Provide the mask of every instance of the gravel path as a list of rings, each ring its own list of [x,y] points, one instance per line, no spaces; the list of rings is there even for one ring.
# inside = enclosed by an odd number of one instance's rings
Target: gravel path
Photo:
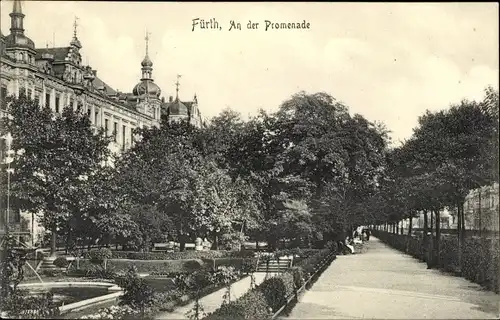
[[[449,275],[437,270],[427,270],[425,264],[386,245],[377,239],[372,237],[368,243],[366,253],[357,255],[339,256],[320,277],[310,290],[304,294],[289,316],[280,317],[283,319],[444,319],[499,319],[500,295],[482,290],[479,286],[462,278]]]
[[[200,303],[207,314],[212,312],[219,308],[222,303],[224,294],[226,293],[226,289],[224,288],[219,290],[200,299]],[[155,319],[188,319],[185,314],[189,311],[192,310],[194,306],[194,302],[188,303],[188,305],[176,308],[173,312],[164,312],[158,315]],[[234,300],[238,298],[248,291],[250,287],[250,277],[245,277],[245,278],[235,283],[231,286],[231,300]],[[257,285],[263,282],[265,278],[266,273],[255,273],[255,279]]]

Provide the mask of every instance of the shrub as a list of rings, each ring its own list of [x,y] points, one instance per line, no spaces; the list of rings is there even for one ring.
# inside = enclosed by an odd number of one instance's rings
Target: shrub
[[[215,271],[212,275],[212,281],[217,284],[228,284],[238,279],[238,274],[233,267],[220,267],[219,269]]]
[[[53,263],[55,263],[53,264],[59,268],[66,268],[69,264],[68,259],[67,261],[66,257],[59,257],[55,259]]]
[[[245,258],[247,259],[243,259],[240,271],[246,274],[252,273],[256,271],[257,263],[257,259],[255,258]]]
[[[61,275],[62,273],[62,271],[61,270],[53,269],[47,269],[42,271],[43,275],[50,277],[56,277]]]
[[[254,256],[254,252],[250,250],[232,251],[217,250],[203,251],[197,251],[187,250],[189,251],[177,252],[146,252],[124,251],[113,251],[111,258],[116,259],[148,260],[179,260],[204,259],[227,258],[245,258]],[[85,258],[90,258],[90,252],[86,252],[84,255]]]
[[[17,290],[7,297],[0,299],[0,310],[7,313],[8,318],[27,319],[42,319],[53,318],[59,315],[59,309],[55,304],[53,298],[53,294],[49,292],[34,296],[29,294],[27,291]]]
[[[267,304],[266,299],[262,293],[253,289],[245,294],[237,300],[223,305],[214,312],[208,315],[205,319],[208,320],[224,320],[231,319],[238,320],[249,319],[268,320],[272,319],[272,315]]]
[[[81,317],[78,319],[124,319],[136,317],[138,316],[138,312],[134,310],[128,306],[110,306],[112,307],[99,309],[95,314],[87,315]]]
[[[273,312],[277,310],[287,302],[286,295],[286,289],[287,289],[283,280],[281,277],[272,277],[265,281],[258,287],[258,291],[262,293],[266,300],[267,305],[272,308]]]
[[[272,319],[272,312],[276,311],[286,304],[289,297],[294,294],[295,290],[301,287],[304,283],[304,273],[301,266],[296,266],[277,276],[270,278],[235,301],[223,305],[214,312],[208,315],[205,319],[210,320],[235,319]],[[299,252],[304,256],[308,256],[301,261],[307,270],[313,270],[324,259],[333,253],[329,248],[322,250],[304,250],[305,253]]]
[[[320,262],[333,252],[328,249],[324,249],[322,250],[318,250],[316,255],[310,256],[304,259],[300,260],[296,260],[295,266],[300,266],[304,272],[308,274],[312,274],[315,270],[314,270],[317,266],[319,262]]]
[[[151,308],[155,302],[154,291],[145,281],[138,276],[135,269],[131,268],[125,275],[116,277],[116,283],[124,289],[124,294],[121,298],[120,304],[129,306],[140,311],[141,317],[143,317],[147,310]]]
[[[190,260],[173,260],[172,261],[166,260],[109,260],[108,263],[109,266],[113,266],[117,270],[126,270],[132,266],[135,266],[139,272],[143,273],[160,272],[166,273],[175,272],[185,272],[189,271],[192,272],[196,265],[193,263],[189,265],[190,269],[188,270],[185,269],[185,263]],[[191,260],[192,261],[197,261],[198,269],[205,265],[202,260]]]
[[[92,249],[90,252],[90,260],[92,263],[101,264],[112,257],[112,251],[108,248],[100,248],[98,249]]]
[[[291,270],[287,271],[292,274],[293,278],[294,285],[296,289],[297,289],[303,286],[305,281],[304,280],[304,273],[301,267],[296,267],[296,266],[289,269]]]
[[[213,283],[213,278],[211,273],[205,270],[199,270],[195,272],[188,275],[185,279],[185,283],[186,287],[193,291],[199,291],[211,284]]]
[[[183,269],[188,272],[192,272],[198,270],[202,268],[202,262],[195,260],[189,260],[183,263]]]

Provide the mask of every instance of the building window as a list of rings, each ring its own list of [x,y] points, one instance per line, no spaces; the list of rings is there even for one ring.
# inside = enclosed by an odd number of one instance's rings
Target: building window
[[[105,135],[108,136],[109,130],[109,123],[108,119],[105,119]]]
[[[97,125],[98,124],[98,120],[99,112],[97,111],[96,110],[94,120],[94,124]]]
[[[55,98],[55,112],[58,113],[60,112],[60,95],[57,94]]]
[[[81,102],[77,102],[77,112],[81,112],[83,108],[83,104]]]
[[[45,105],[46,107],[50,107],[50,93],[46,93],[45,98]]]
[[[122,142],[123,148],[125,148],[126,140],[126,127],[124,124],[122,127]]]
[[[32,95],[32,89],[28,89],[28,98],[31,99]]]
[[[19,97],[25,97],[26,95],[26,88],[22,86],[19,88]]]
[[[7,93],[7,87],[5,86],[1,86],[0,91],[0,99],[4,99],[6,98],[8,94]]]
[[[116,122],[114,122],[114,131],[113,129],[114,141],[117,142],[118,142],[118,136],[117,138],[118,130],[118,123]]]
[[[90,120],[91,118],[91,110],[88,106],[87,111],[87,115]]]

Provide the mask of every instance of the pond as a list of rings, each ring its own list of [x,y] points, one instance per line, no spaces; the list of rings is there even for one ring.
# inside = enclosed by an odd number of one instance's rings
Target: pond
[[[109,294],[108,288],[96,287],[54,287],[52,288],[34,288],[30,289],[30,293],[34,295],[40,294],[44,292],[51,291],[54,295],[54,301],[58,307],[64,305],[104,295]]]

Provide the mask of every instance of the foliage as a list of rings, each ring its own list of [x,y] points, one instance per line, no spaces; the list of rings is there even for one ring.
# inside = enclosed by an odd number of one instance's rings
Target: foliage
[[[462,271],[462,275],[466,278],[472,281],[480,284],[493,291],[499,292],[498,283],[498,266],[500,262],[500,248],[497,237],[484,240],[472,238],[466,238],[464,245],[464,251]],[[406,244],[409,238],[412,244],[409,247],[408,253],[416,258],[423,260],[422,248],[424,247],[422,239],[405,235],[401,235],[378,231],[374,231],[375,236],[384,242],[401,251],[406,251]],[[440,252],[441,258],[439,260],[441,263],[440,267],[446,271],[455,273],[460,270],[458,255],[458,242],[456,238],[445,238]]]
[[[26,261],[27,251],[16,249],[14,239],[11,235],[7,234],[3,239],[3,243],[1,265],[1,288],[0,311],[7,313],[1,315],[9,318],[24,319],[30,318],[33,319],[48,318],[59,315],[59,308],[55,305],[52,293],[45,293],[38,295],[32,295],[27,291],[18,289],[18,285],[24,278],[23,268]]]
[[[0,128],[0,135],[10,132],[14,138],[12,149],[18,151],[13,164],[14,168],[14,173],[11,178],[11,202],[14,209],[22,209],[41,214],[40,219],[45,228],[54,232],[67,226],[71,218],[84,219],[87,214],[88,205],[91,201],[89,196],[92,186],[93,177],[102,167],[102,163],[109,158],[108,139],[99,131],[95,131],[91,126],[90,119],[81,112],[76,111],[69,107],[64,108],[62,114],[53,114],[49,107],[40,108],[37,102],[22,97],[18,99],[9,98],[8,105],[8,111],[12,117],[2,117]]]
[[[64,268],[68,267],[69,263],[66,257],[59,257],[55,259],[54,262],[53,262],[56,267],[60,268]]]
[[[279,275],[269,278],[256,287],[250,290],[238,299],[224,304],[214,312],[210,314],[204,319],[208,320],[229,319],[271,319],[274,311],[275,312],[287,303],[288,298],[292,296],[304,284],[305,276],[302,266],[296,266]],[[318,266],[318,263],[322,261],[330,251],[328,250],[314,250],[315,254],[311,254],[306,260],[310,263],[313,269]]]
[[[145,280],[139,277],[136,272],[133,268],[130,268],[124,276],[119,276],[115,279],[117,284],[124,289],[124,294],[121,298],[120,304],[127,305],[133,308],[138,310],[142,318],[149,309],[153,306],[155,301],[154,296],[154,291],[145,281]]]
[[[126,305],[124,306],[112,306],[108,308],[104,308],[100,309],[94,314],[86,315],[79,318],[80,319],[133,319],[134,316],[137,317],[139,312],[135,310],[131,307]]]
[[[54,302],[53,298],[53,294],[49,292],[38,295],[30,295],[27,291],[17,290],[7,297],[1,299],[0,304],[0,310],[7,313],[8,318],[15,319],[43,319],[52,318],[59,315],[59,309]]]

